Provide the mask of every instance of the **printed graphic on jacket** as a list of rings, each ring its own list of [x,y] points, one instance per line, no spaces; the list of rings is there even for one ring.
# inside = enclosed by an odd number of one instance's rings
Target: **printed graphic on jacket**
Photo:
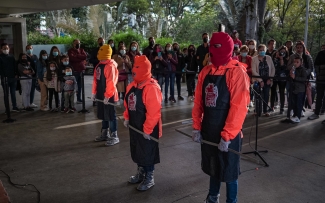
[[[136,111],[136,95],[133,93],[131,93],[128,98],[128,109],[131,111]]]
[[[210,83],[206,86],[205,91],[205,106],[208,107],[216,107],[216,102],[218,95],[218,89],[216,85],[215,87],[213,83]]]
[[[67,80],[66,79],[65,84],[71,86],[69,85],[73,85],[74,81],[72,80]]]
[[[99,66],[97,66],[96,71],[96,79],[99,80],[100,80],[101,72],[101,70]]]

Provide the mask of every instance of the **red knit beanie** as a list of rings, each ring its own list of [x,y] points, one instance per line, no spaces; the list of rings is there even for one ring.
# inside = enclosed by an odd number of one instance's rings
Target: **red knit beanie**
[[[210,54],[210,60],[212,64],[216,67],[226,64],[231,60],[234,47],[234,43],[232,38],[226,33],[222,32],[214,32],[211,37],[210,42],[209,50]]]

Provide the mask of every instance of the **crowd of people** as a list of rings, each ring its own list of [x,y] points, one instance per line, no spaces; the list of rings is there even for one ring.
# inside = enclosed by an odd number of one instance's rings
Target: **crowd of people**
[[[234,43],[233,58],[247,65],[247,73],[252,79],[251,81],[255,86],[265,102],[261,102],[261,110],[264,116],[268,116],[278,108],[280,109],[280,114],[284,114],[285,102],[287,98],[287,118],[283,121],[298,123],[304,114],[305,108],[311,107],[317,92],[317,98],[314,113],[309,119],[316,119],[325,112],[324,85],[305,82],[310,79],[324,80],[325,74],[324,49],[320,50],[314,62],[303,41],[296,42],[288,41],[276,50],[276,41],[272,39],[268,41],[266,45],[262,44],[257,45],[255,39],[247,40],[243,44],[239,38],[238,33],[235,29],[231,34]],[[12,106],[12,111],[33,111],[37,106],[34,102],[35,88],[41,92],[40,110],[49,111],[74,112],[74,93],[76,93],[77,104],[82,103],[81,92],[81,74],[85,69],[85,62],[88,58],[94,69],[99,63],[97,56],[98,49],[106,43],[102,37],[97,40],[98,46],[90,53],[90,57],[80,46],[80,41],[77,39],[73,41],[73,47],[69,49],[67,54],[62,54],[57,46],[53,46],[48,54],[45,49],[40,52],[38,56],[34,54],[32,45],[27,45],[25,52],[20,54],[17,61],[9,54],[10,50],[9,45],[5,43],[1,45],[0,65],[2,75],[7,77]],[[115,45],[112,39],[106,42],[112,49],[112,59],[116,62],[119,73],[117,87],[119,98],[124,100],[127,85],[134,81],[131,74],[135,56],[145,55],[151,63],[153,76],[157,81],[164,95],[164,103],[170,102],[174,103],[178,100],[184,100],[181,90],[181,82],[185,80],[187,87],[187,97],[190,102],[195,100],[196,75],[206,66],[210,64],[209,51],[209,33],[202,33],[202,45],[196,47],[192,44],[181,50],[178,43],[157,44],[154,37],[149,37],[149,46],[140,51],[139,45],[135,40],[128,46],[122,41]],[[18,108],[15,94],[16,90],[21,91],[23,108]],[[306,75],[298,76],[299,70],[298,63],[294,62],[300,60],[300,67],[305,70]],[[250,91],[251,98],[250,107],[254,107],[254,90]],[[175,82],[178,96],[175,96]],[[54,96],[55,106],[51,104]],[[66,105],[65,99],[71,101]],[[18,84],[16,78],[20,77]]]

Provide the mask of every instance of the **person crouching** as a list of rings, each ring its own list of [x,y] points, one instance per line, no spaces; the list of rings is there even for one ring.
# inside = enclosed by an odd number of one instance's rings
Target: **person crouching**
[[[127,127],[131,126],[145,133],[143,135],[130,128],[129,130],[130,136],[130,146],[132,159],[138,166],[136,175],[130,177],[128,182],[133,184],[140,183],[137,187],[137,190],[145,191],[154,186],[154,165],[160,162],[158,143],[150,138],[151,137],[158,139],[162,136],[161,107],[162,97],[161,88],[155,79],[151,78],[151,62],[144,55],[140,56],[135,56],[134,65],[132,71],[133,79],[134,81],[128,85],[124,102],[125,110],[123,114],[125,120],[123,125]]]

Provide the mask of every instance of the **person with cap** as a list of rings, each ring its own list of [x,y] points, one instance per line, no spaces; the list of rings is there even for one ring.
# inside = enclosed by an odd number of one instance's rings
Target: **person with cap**
[[[116,85],[118,81],[118,76],[117,63],[111,59],[112,51],[111,46],[106,44],[101,46],[98,52],[97,57],[100,62],[95,68],[94,75],[92,90],[92,100],[95,101],[98,99],[104,102],[97,102],[97,117],[102,120],[102,124],[101,135],[95,138],[95,142],[103,141],[107,141],[105,145],[107,146],[111,146],[119,143],[119,139],[117,133],[117,127],[116,112],[115,107],[111,104],[118,104],[119,100]]]
[[[238,34],[237,30],[233,30],[231,37],[232,37],[233,41],[234,47],[238,47],[238,50],[241,46],[242,48],[242,43],[240,39],[239,38],[239,32]]]
[[[128,182],[134,184],[141,183],[137,186],[137,190],[145,191],[154,186],[154,165],[160,163],[159,150],[158,142],[151,139],[151,137],[158,139],[162,136],[161,107],[162,97],[162,93],[159,85],[156,80],[151,77],[151,64],[145,55],[140,56],[135,56],[134,65],[132,70],[132,74],[134,81],[129,84],[124,102],[125,110],[123,114],[125,120],[123,125],[126,127],[132,127],[144,133],[142,134],[129,128],[130,138],[131,159],[138,165],[136,175],[130,177]]]
[[[192,114],[193,122],[193,130],[192,139],[197,142],[201,143],[202,139],[208,141],[219,144],[217,147],[202,143],[201,148],[202,158],[201,165],[203,172],[210,176],[210,185],[209,192],[205,201],[207,203],[215,203],[219,201],[221,182],[226,182],[227,188],[227,203],[233,203],[237,202],[238,183],[238,178],[240,171],[240,156],[231,152],[228,152],[228,148],[238,151],[241,151],[242,134],[241,130],[247,111],[247,107],[250,101],[249,89],[250,85],[249,78],[246,72],[246,65],[232,59],[232,55],[234,43],[230,36],[223,32],[212,33],[209,50],[211,65],[206,66],[201,72],[198,77],[198,81]]]

